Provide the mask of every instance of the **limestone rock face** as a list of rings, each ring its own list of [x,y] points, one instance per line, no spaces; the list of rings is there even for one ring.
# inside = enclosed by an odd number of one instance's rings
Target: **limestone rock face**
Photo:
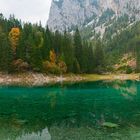
[[[48,26],[54,31],[57,30],[61,31],[66,30],[64,29],[70,30],[77,26],[82,27],[84,27],[90,25],[97,27],[99,26],[99,19],[100,21],[100,25],[104,26],[103,25],[109,20],[103,20],[101,23],[101,18],[104,19],[109,16],[110,14],[111,18],[116,17],[116,18],[126,14],[131,18],[131,17],[135,17],[135,20],[139,20],[140,18],[140,0],[52,0],[52,1],[49,18],[47,24],[48,22]]]

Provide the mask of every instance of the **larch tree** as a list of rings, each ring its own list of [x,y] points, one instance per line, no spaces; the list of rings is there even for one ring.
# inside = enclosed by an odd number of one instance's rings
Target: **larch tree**
[[[56,55],[54,50],[51,50],[50,53],[50,62],[54,64],[56,63]]]
[[[15,27],[14,28],[13,27],[9,33],[9,38],[13,52],[14,52],[15,55],[16,53],[16,49],[18,45],[20,36],[20,29]]]

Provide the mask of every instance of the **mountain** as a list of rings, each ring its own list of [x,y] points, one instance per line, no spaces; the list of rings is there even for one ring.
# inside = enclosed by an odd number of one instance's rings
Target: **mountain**
[[[137,21],[140,20],[140,1],[138,0],[52,0],[52,1],[49,18],[48,21],[48,26],[54,31],[56,30],[63,31],[66,29],[70,31],[74,30],[77,25],[81,30],[81,32],[84,38],[92,38],[96,36],[94,35],[98,35],[101,37],[105,36],[106,37],[116,33],[124,28],[130,26]]]

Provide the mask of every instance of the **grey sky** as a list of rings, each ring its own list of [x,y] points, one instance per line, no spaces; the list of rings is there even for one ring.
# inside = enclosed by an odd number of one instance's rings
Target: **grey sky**
[[[9,17],[10,14],[14,14],[15,16],[23,21],[29,21],[33,23],[35,23],[41,21],[43,25],[45,25],[47,21],[49,15],[49,11],[51,3],[51,0],[0,0],[0,13],[2,13],[5,15],[3,16]]]

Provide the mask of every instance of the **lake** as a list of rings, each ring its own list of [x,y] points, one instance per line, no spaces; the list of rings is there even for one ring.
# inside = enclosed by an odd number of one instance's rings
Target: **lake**
[[[140,82],[134,81],[100,81],[96,82],[87,82],[63,84],[64,83],[59,84],[43,86],[44,87],[37,87],[3,86],[0,87],[0,140],[121,140],[139,140],[140,138]]]

